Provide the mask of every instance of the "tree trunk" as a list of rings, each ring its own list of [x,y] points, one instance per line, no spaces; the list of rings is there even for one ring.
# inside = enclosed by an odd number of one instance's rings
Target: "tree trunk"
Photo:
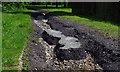
[[[56,2],[56,7],[58,7],[58,2]]]

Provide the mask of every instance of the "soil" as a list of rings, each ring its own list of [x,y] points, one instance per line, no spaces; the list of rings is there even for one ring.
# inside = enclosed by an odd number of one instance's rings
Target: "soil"
[[[120,51],[119,47],[118,42],[117,40],[112,40],[111,38],[107,37],[100,33],[95,29],[94,29],[82,24],[78,24],[74,22],[68,20],[64,20],[54,16],[50,15],[49,16],[49,12],[45,12],[48,16],[46,17],[45,15],[45,19],[49,20],[48,21],[47,23],[42,22],[42,19],[38,18],[38,16],[41,17],[40,16],[44,18],[42,14],[44,11],[33,11],[31,15],[31,19],[33,26],[34,31],[31,34],[31,38],[28,44],[29,48],[28,54],[28,62],[29,68],[28,68],[31,72],[35,70],[41,70],[39,71],[45,70],[49,70],[47,71],[54,70],[62,70],[64,71],[69,70],[73,71],[71,70],[79,71],[92,70],[96,71],[95,70],[99,71],[104,70],[120,70]],[[60,60],[57,58],[55,52],[54,54],[54,49],[56,45],[50,45],[43,39],[42,34],[43,33],[45,29],[52,29],[60,31],[66,36],[70,36],[73,37],[78,38],[81,43],[84,50],[82,51],[85,51],[86,56],[84,59],[74,60],[76,59],[66,60]],[[35,20],[39,22],[37,23],[35,23]]]

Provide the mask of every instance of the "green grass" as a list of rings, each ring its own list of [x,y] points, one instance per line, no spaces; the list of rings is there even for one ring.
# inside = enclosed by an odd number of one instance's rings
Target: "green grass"
[[[2,71],[2,12],[0,12],[0,71]]]
[[[47,10],[51,12],[57,11],[61,11],[69,13],[73,12],[72,11],[72,9],[70,8],[55,8],[51,9],[41,9],[43,10]]]
[[[30,21],[30,16],[26,14],[20,13],[15,14],[13,13],[2,13],[2,26],[3,24],[2,33],[2,60],[3,70],[17,70],[18,68],[18,63],[19,63],[18,59],[23,49],[24,48],[26,47],[28,38],[29,36],[29,32],[32,31],[32,25]]]
[[[85,24],[92,27],[97,29],[99,31],[109,36],[113,36],[114,37],[118,36],[118,26],[115,25],[109,22],[105,22],[95,21],[85,18],[76,16],[60,16],[60,18],[61,18],[74,21],[78,23]]]
[[[113,23],[102,21],[98,21],[92,20],[87,18],[74,15],[65,15],[63,16],[59,16],[60,18],[73,21],[79,23],[80,24],[84,24],[89,26],[93,28],[95,28],[100,32],[106,35],[107,36],[114,38],[112,39],[117,39],[118,35],[118,26],[113,24]],[[72,9],[68,8],[62,9],[64,8],[60,9],[44,9],[42,10],[47,10],[52,12],[57,11],[62,11],[70,13],[72,13]]]

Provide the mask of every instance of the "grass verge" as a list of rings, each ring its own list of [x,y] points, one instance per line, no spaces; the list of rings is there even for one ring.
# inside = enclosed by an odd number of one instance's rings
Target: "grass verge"
[[[2,12],[0,12],[0,72],[2,71]]]
[[[110,22],[100,21],[92,20],[84,17],[73,15],[65,14],[67,15],[58,15],[59,17],[66,20],[70,20],[76,22],[80,24],[84,24],[89,26],[93,28],[95,28],[100,32],[101,32],[107,36],[108,36],[114,39],[118,39],[118,28],[120,27],[116,26],[119,24],[116,25]],[[70,8],[63,8],[61,9],[44,9],[42,10],[47,10],[54,13],[56,11],[60,11],[61,13],[61,11],[69,13],[72,13],[72,9]]]
[[[23,49],[24,48],[25,48],[27,44],[27,40],[29,36],[29,32],[32,31],[32,25],[30,21],[30,16],[26,14],[22,13],[4,13],[3,11],[2,16],[2,26],[3,24],[2,33],[2,57],[3,55],[2,60],[2,67],[3,65],[2,69],[5,70],[18,70],[18,66],[19,62],[18,60]]]

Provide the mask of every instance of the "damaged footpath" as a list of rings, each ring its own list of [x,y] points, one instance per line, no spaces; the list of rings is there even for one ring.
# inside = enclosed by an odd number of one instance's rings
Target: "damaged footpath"
[[[120,60],[120,54],[118,46],[118,41],[113,41],[113,40],[109,38],[104,36],[96,31],[96,30],[89,27],[81,24],[77,24],[71,21],[65,20],[63,20],[54,16],[48,12],[44,11],[33,11],[31,15],[31,19],[33,26],[34,31],[32,35],[33,37],[30,42],[29,45],[29,56],[28,58],[29,70],[120,70],[119,68]]]

